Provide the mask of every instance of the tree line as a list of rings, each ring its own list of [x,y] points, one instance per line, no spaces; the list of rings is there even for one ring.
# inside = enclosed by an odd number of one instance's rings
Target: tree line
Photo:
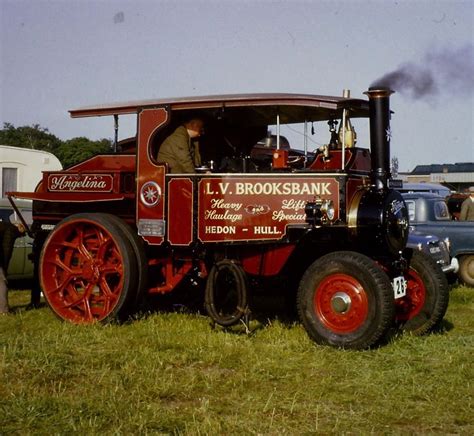
[[[77,137],[63,141],[46,129],[37,124],[26,126],[16,127],[10,123],[4,123],[3,128],[0,132],[0,144],[45,151],[52,153],[57,157],[65,168],[80,162],[96,154],[111,152],[113,145],[111,140],[105,138],[97,141],[93,141],[85,137]]]

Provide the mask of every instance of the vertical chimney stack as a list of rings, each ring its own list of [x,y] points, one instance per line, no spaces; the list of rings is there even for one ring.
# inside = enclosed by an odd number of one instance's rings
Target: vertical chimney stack
[[[387,187],[387,183],[390,176],[390,138],[391,134],[390,127],[390,95],[394,92],[388,88],[378,87],[374,87],[365,92],[369,99],[370,127],[371,155],[371,166],[372,180],[377,190],[381,190]]]

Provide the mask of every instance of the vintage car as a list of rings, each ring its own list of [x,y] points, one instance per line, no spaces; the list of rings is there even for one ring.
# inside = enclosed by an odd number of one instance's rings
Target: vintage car
[[[407,243],[407,247],[425,252],[432,257],[441,268],[445,274],[449,274],[457,272],[458,268],[457,262],[451,263],[450,253],[449,249],[450,245],[449,237],[443,240],[436,236],[428,234],[415,230],[411,230],[408,237]]]
[[[408,208],[409,216],[410,228],[419,231],[435,235],[442,239],[449,238],[450,242],[450,252],[453,264],[459,263],[458,277],[463,283],[474,288],[474,222],[453,221],[446,202],[443,197],[429,193],[404,193],[403,196]]]
[[[445,197],[449,196],[451,192],[449,188],[437,183],[406,183],[404,182],[402,187],[397,190],[403,193],[424,192],[433,193]]]
[[[10,280],[29,280],[33,278],[33,264],[30,258],[30,254],[32,251],[32,238],[27,235],[16,239],[12,255],[7,272],[7,278]],[[0,221],[14,222],[20,220],[7,198],[0,198]],[[19,200],[14,202],[29,225],[32,221],[32,202],[27,200]]]
[[[371,88],[365,93],[369,99],[351,98],[347,91],[341,96],[286,94],[242,94],[158,99],[93,106],[71,110],[71,117],[111,116],[114,120],[116,153],[95,156],[62,171],[46,171],[35,192],[10,192],[11,199],[33,199],[33,224],[30,229],[35,235],[35,258],[43,294],[51,309],[62,319],[78,324],[124,320],[149,296],[186,290],[204,295],[204,305],[212,321],[226,328],[249,319],[255,289],[264,289],[271,297],[278,285],[291,295],[293,304],[306,331],[316,343],[344,348],[365,349],[385,340],[394,325],[416,334],[425,334],[440,325],[449,303],[449,287],[440,266],[424,252],[407,248],[408,211],[400,193],[393,189],[390,168],[390,88]],[[180,126],[200,117],[206,129],[199,139],[201,162],[195,172],[173,172],[173,164],[159,157],[162,145]],[[134,139],[118,142],[118,117],[135,114],[137,130]],[[294,140],[288,133],[290,148],[283,141],[285,131],[302,133]],[[357,138],[356,132],[368,132],[371,139]],[[317,145],[317,152],[311,155],[308,142]],[[304,151],[293,158],[293,148]],[[256,147],[266,135],[270,140]],[[271,135],[277,136],[274,148]]]

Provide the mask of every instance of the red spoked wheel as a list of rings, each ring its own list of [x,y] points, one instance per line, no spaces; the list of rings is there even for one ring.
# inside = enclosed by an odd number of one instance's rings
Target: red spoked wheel
[[[60,222],[48,237],[43,247],[40,262],[40,279],[45,298],[52,309],[60,318],[76,323],[91,323],[97,321],[109,321],[123,318],[131,308],[136,291],[135,286],[137,278],[137,263],[132,248],[120,229],[113,221],[102,214],[78,214],[69,217]]]
[[[395,320],[401,329],[420,335],[427,333],[437,327],[442,320],[446,312],[449,301],[449,286],[445,275],[438,264],[428,255],[418,250],[411,252],[406,252],[409,258],[409,268],[405,276],[407,280],[407,293],[405,297],[395,300]]]
[[[137,271],[138,279],[137,277],[136,295],[134,304],[134,308],[138,307],[143,303],[144,297],[148,287],[148,259],[145,250],[144,240],[139,236],[136,228],[133,228],[120,218],[111,214],[96,214],[104,216],[107,219],[112,221],[117,226],[118,226],[123,235],[128,241],[133,250],[137,264]]]
[[[334,274],[327,277],[318,285],[314,295],[314,304],[315,312],[325,327],[335,332],[343,334],[353,332],[366,321],[369,311],[369,301],[366,293],[360,282],[353,277],[345,274]]]
[[[405,322],[419,315],[425,303],[426,289],[422,279],[416,270],[410,268],[407,273],[407,293],[405,297],[395,300],[396,312],[396,320],[399,322]]]
[[[303,276],[298,291],[298,312],[301,320],[311,338],[319,344],[326,344],[344,348],[363,349],[373,346],[384,337],[393,322],[394,311],[393,300],[393,294],[388,276],[377,266],[373,260],[359,253],[342,251],[328,254],[315,261],[307,270]]]

